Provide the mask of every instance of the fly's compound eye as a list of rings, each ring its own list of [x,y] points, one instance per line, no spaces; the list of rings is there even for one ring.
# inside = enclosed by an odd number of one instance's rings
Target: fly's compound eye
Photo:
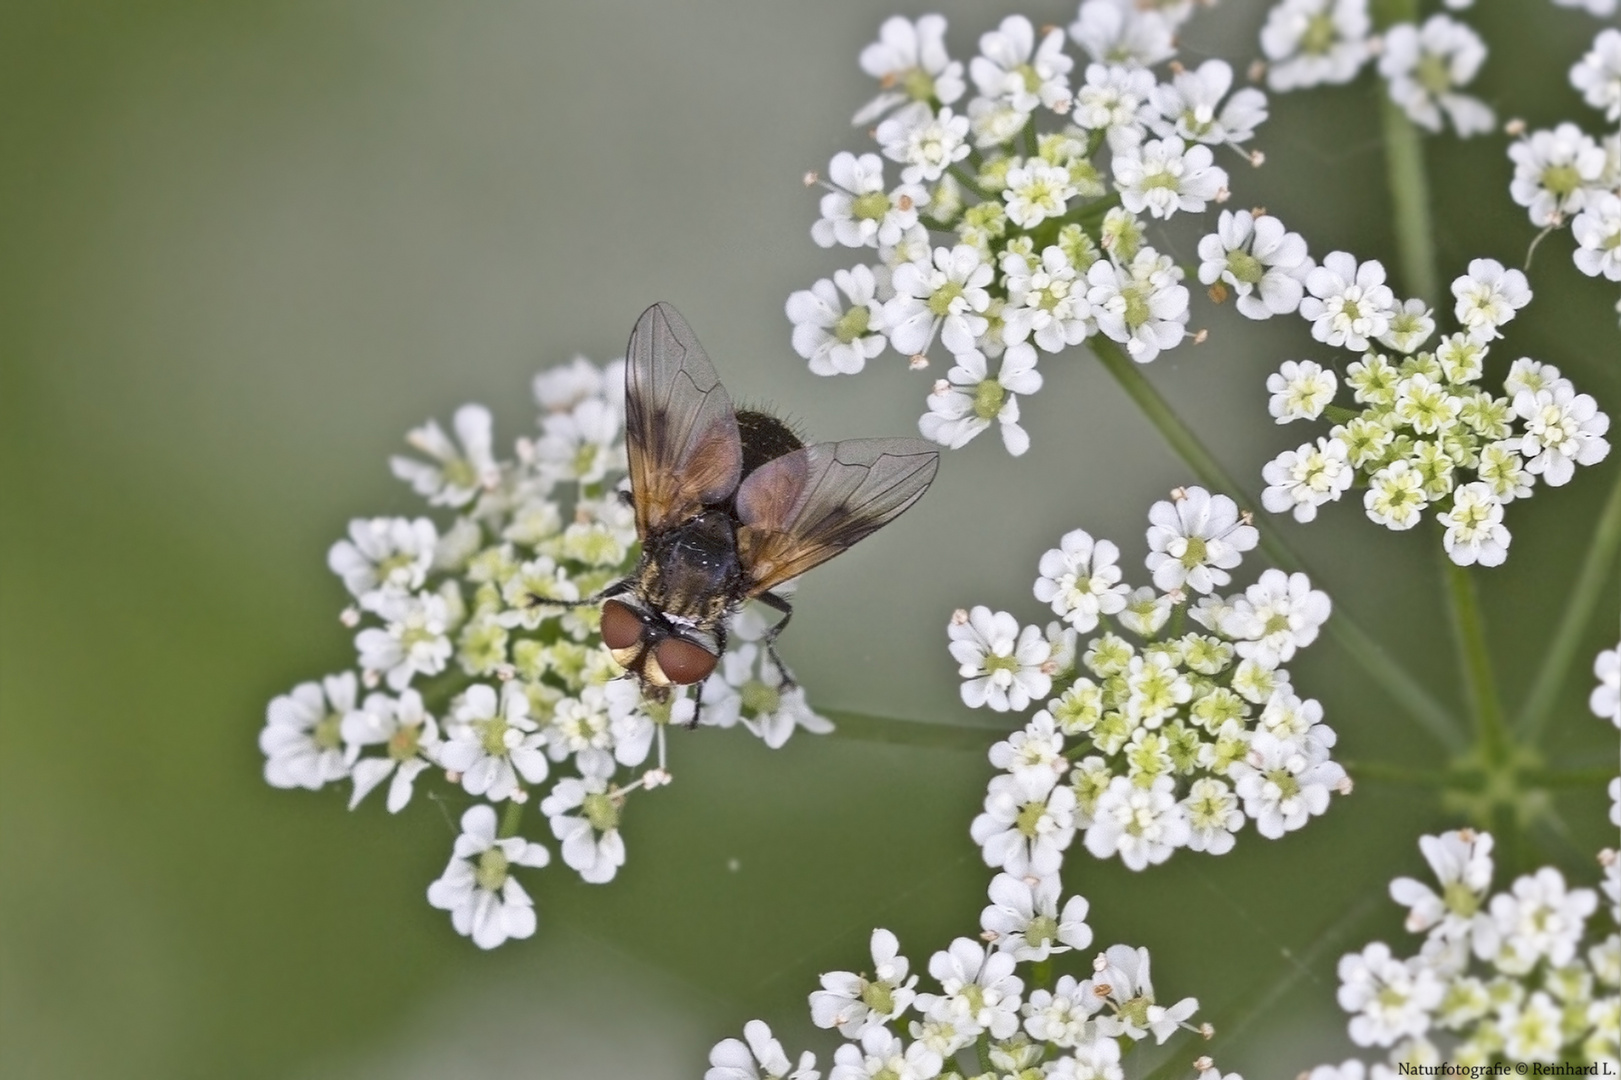
[[[632,648],[640,641],[644,627],[642,618],[634,609],[618,601],[610,599],[605,601],[602,612],[601,631],[604,643],[610,650],[620,650]]]
[[[671,683],[679,685],[693,684],[707,678],[717,665],[718,657],[707,649],[696,643],[677,637],[667,637],[655,647],[655,658],[659,667]]]

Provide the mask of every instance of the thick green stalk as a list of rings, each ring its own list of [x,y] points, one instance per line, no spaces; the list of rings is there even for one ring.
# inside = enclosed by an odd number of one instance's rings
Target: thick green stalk
[[[1087,345],[1194,474],[1212,489],[1230,495],[1240,507],[1254,513],[1254,508],[1242,487],[1225,470],[1118,345],[1100,336],[1093,336]],[[1382,647],[1342,610],[1335,613],[1325,626],[1328,633],[1385,691],[1446,748],[1457,753],[1465,744],[1455,718],[1423,686],[1386,654]],[[1281,569],[1300,570],[1303,562],[1270,530],[1261,530],[1261,548]]]
[[[1503,764],[1508,748],[1508,737],[1502,705],[1494,680],[1475,584],[1468,568],[1458,565],[1443,553],[1441,557],[1449,601],[1449,616],[1467,697],[1476,728],[1478,743],[1485,762],[1492,765]]]
[[[1440,770],[1411,768],[1374,761],[1344,761],[1343,765],[1354,781],[1393,785],[1426,787],[1438,790],[1447,786],[1448,774]]]
[[[1405,292],[1433,305],[1440,296],[1429,199],[1429,190],[1421,135],[1400,107],[1390,100],[1381,83],[1379,87],[1383,133],[1386,153],[1387,179],[1392,200],[1398,263]]]
[[[1582,637],[1608,579],[1616,567],[1617,554],[1621,544],[1621,470],[1618,470],[1593,538],[1564,608],[1564,615],[1553,637],[1535,681],[1518,718],[1517,731],[1526,741],[1534,741],[1540,736],[1562,684],[1569,673]]]
[[[989,744],[1006,735],[1006,729],[1002,727],[924,721],[867,714],[841,710],[820,710],[836,724],[833,734],[837,737],[859,741],[966,751],[982,753]]]

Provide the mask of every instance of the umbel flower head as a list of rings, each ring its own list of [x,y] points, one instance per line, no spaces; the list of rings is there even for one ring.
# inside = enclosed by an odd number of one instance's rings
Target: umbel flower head
[[[1428,515],[1441,526],[1444,550],[1457,565],[1499,566],[1507,557],[1511,535],[1504,522],[1506,504],[1531,496],[1538,482],[1557,487],[1572,480],[1576,467],[1595,464],[1608,454],[1608,417],[1553,366],[1523,356],[1509,365],[1497,395],[1485,386],[1493,342],[1532,296],[1524,275],[1490,259],[1477,259],[1451,284],[1458,331],[1430,345],[1436,322],[1421,302],[1396,303],[1379,264],[1335,251],[1309,276],[1300,314],[1313,320],[1317,340],[1362,353],[1338,375],[1315,360],[1287,361],[1268,380],[1272,414],[1280,424],[1326,417],[1333,422],[1327,434],[1280,455],[1264,467],[1264,507],[1311,521],[1319,507],[1359,487],[1368,518],[1392,530],[1410,530]],[[1333,404],[1348,390],[1350,405]]]
[[[1304,575],[1268,569],[1242,593],[1219,594],[1259,536],[1229,498],[1192,486],[1151,507],[1147,564],[1156,585],[1132,590],[1121,581],[1117,547],[1076,529],[1042,557],[1033,593],[1063,619],[1043,628],[982,606],[956,614],[948,629],[965,705],[1022,712],[1047,697],[1022,730],[993,746],[989,756],[998,769],[970,831],[986,863],[1015,878],[1056,874],[1077,835],[1095,858],[1117,857],[1134,870],[1165,861],[1178,847],[1218,854],[1229,851],[1246,820],[1271,839],[1299,828],[1326,810],[1331,794],[1350,792],[1350,779],[1330,755],[1336,739],[1317,701],[1296,696],[1286,664],[1315,639],[1332,606]],[[1104,629],[1082,645],[1078,634]]]
[[[633,512],[617,495],[624,477],[622,361],[603,368],[580,359],[537,376],[533,390],[541,409],[537,436],[517,439],[511,458],[497,456],[491,413],[476,404],[457,409],[451,436],[430,420],[407,440],[423,457],[396,457],[391,466],[440,516],[357,518],[329,553],[328,564],[353,599],[342,620],[355,631],[356,668],[300,685],[271,701],[260,740],[267,783],[314,789],[349,779],[351,809],[387,780],[386,809],[400,813],[429,780],[453,803],[467,804],[454,856],[429,892],[430,903],[451,913],[453,927],[485,948],[534,933],[536,915],[518,874],[549,864],[549,850],[520,833],[546,828],[559,843],[562,863],[593,884],[610,881],[627,859],[622,823],[629,794],[666,783],[665,728],[692,719],[693,701],[645,702],[601,642],[597,608],[553,604],[590,597],[634,568],[639,554]],[[784,691],[757,643],[766,625],[746,608],[734,618],[732,644],[706,689],[703,725],[741,725],[775,749],[799,730],[831,731],[797,686]]]
[[[1252,86],[1233,90],[1233,69],[1222,59],[1154,71],[1173,58],[1172,35],[1195,4],[1145,6],[1097,0],[1083,4],[1068,34],[1014,14],[980,37],[978,53],[965,64],[948,57],[943,17],[890,18],[861,56],[861,67],[879,80],[880,94],[855,115],[876,141],[878,153],[834,154],[823,178],[808,178],[825,189],[811,237],[820,246],[868,250],[871,259],[791,294],[787,304],[794,348],[818,375],[855,374],[891,347],[916,370],[930,367],[929,354],[943,348],[953,359],[947,375],[935,382],[919,425],[924,437],[959,448],[996,424],[1009,453],[1023,455],[1031,441],[1019,423],[1019,398],[1041,390],[1037,354],[1057,354],[1101,334],[1142,364],[1183,343],[1191,313],[1183,268],[1147,240],[1150,222],[1203,212],[1228,198],[1229,175],[1216,158],[1250,142],[1267,115],[1266,94]],[[1236,287],[1245,313],[1293,311],[1307,260],[1300,238],[1273,236],[1269,224],[1230,261],[1246,276]],[[1069,51],[1072,42],[1091,58],[1085,64]]]

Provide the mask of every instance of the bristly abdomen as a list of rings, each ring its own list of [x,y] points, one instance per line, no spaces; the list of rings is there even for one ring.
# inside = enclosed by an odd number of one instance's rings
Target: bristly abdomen
[[[799,449],[805,445],[795,432],[781,419],[768,413],[752,410],[737,410],[735,414],[742,446],[742,463],[741,476],[745,478],[756,469],[767,462]]]

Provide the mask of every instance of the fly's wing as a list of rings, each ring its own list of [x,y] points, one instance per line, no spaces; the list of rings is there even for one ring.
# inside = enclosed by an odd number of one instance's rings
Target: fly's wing
[[[844,551],[901,514],[921,496],[936,474],[940,454],[934,444],[914,439],[882,438],[815,444],[774,459],[751,473],[737,490],[736,507],[741,524],[738,535],[740,561],[750,576],[748,596],[759,595]]]
[[[733,407],[715,369],[685,321],[671,305],[659,302],[646,310],[638,320],[627,347],[626,386],[626,439],[632,495],[640,537],[678,525],[696,515],[703,505],[725,501],[737,488],[741,472],[742,450]]]

